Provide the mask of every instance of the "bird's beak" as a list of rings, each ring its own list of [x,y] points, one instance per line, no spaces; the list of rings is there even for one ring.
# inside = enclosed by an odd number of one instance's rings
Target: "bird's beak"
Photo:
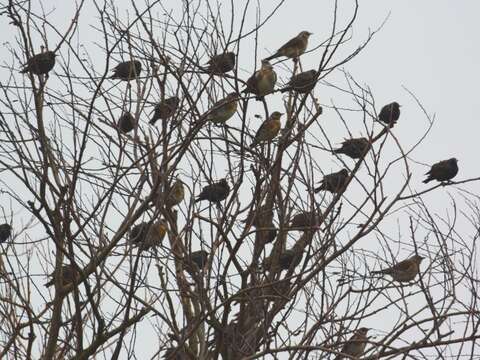
[[[313,33],[311,32],[307,33],[310,35],[313,35]]]

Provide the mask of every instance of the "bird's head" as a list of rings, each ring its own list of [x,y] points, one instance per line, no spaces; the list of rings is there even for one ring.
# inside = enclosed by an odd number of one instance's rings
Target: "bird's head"
[[[419,255],[415,255],[413,258],[414,261],[418,264],[420,264],[424,258],[425,257],[423,257]]]
[[[301,32],[300,32],[299,36],[302,38],[308,39],[313,33],[307,31],[303,31]]]
[[[264,58],[261,62],[262,66],[262,69],[269,69],[269,70],[273,69],[273,68],[269,61],[265,59]]]
[[[283,113],[276,111],[271,114],[271,119],[278,120],[280,119],[283,114]]]
[[[7,223],[0,225],[0,228],[5,231],[11,231],[12,229],[11,225]]]
[[[340,175],[344,177],[348,177],[349,173],[348,175],[348,171],[347,169],[343,169],[340,171]]]
[[[226,178],[221,178],[223,179],[219,180],[218,184],[222,186],[228,186],[228,183]]]
[[[227,52],[226,55],[229,61],[233,63],[235,60],[235,53],[233,52]]]
[[[363,327],[361,328],[360,328],[356,331],[359,333],[365,335],[368,333],[369,329],[370,328]]]
[[[394,102],[393,101],[392,106],[394,110],[398,110],[401,106],[398,102]]]
[[[450,158],[452,159],[449,159],[449,162],[453,164],[453,163],[456,164],[458,163],[458,159],[454,158]]]
[[[227,96],[227,99],[231,100],[235,100],[239,98],[239,94],[235,92],[231,92],[233,93],[229,93]]]
[[[48,58],[53,59],[55,59],[56,56],[58,56],[58,54],[56,54],[52,51],[48,51],[44,54],[46,54]]]

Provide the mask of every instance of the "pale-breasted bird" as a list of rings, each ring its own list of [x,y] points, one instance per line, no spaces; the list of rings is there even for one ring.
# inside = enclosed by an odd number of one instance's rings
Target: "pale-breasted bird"
[[[283,114],[275,110],[268,119],[264,121],[257,131],[250,148],[253,148],[260,144],[267,142],[271,142],[278,134],[281,127],[281,123],[280,119]]]
[[[395,281],[404,282],[409,282],[413,280],[420,271],[420,264],[424,258],[423,256],[415,255],[411,257],[396,264],[389,268],[383,269],[379,271],[374,271],[370,274],[386,274],[391,276]]]
[[[301,231],[310,229],[316,227],[320,224],[321,220],[321,215],[316,211],[306,211],[295,214],[290,221],[289,227],[293,230],[301,230]]]
[[[137,60],[130,60],[132,61],[127,61],[119,63],[113,70],[113,73],[110,79],[118,79],[124,81],[129,81],[138,77],[139,77],[142,69],[141,62]]]
[[[181,180],[177,179],[176,180],[168,191],[167,196],[165,202],[166,207],[171,208],[179,204],[183,201],[185,193],[184,186],[183,182]]]
[[[328,191],[333,193],[337,193],[341,191],[344,187],[348,179],[349,175],[347,169],[343,169],[337,172],[331,174],[325,175],[320,186],[313,191],[316,193],[323,190]]]
[[[237,109],[238,103],[238,99],[239,97],[237,93],[230,93],[223,99],[215,103],[212,108],[207,111],[202,117],[216,124],[223,124],[232,117],[235,113]]]
[[[455,157],[450,159],[441,161],[434,164],[431,168],[425,175],[428,175],[427,179],[424,180],[423,183],[428,183],[429,181],[436,180],[440,182],[449,181],[457,175],[459,169],[457,163],[458,161]]]
[[[11,235],[12,228],[10,224],[6,223],[0,225],[0,243],[2,243],[9,239]]]
[[[143,250],[147,250],[150,248],[160,246],[167,232],[168,225],[165,219],[161,219],[153,223],[143,222],[133,227],[130,233],[129,239],[131,243],[139,247]]]
[[[306,49],[308,44],[308,40],[312,33],[307,31],[302,31],[295,37],[290,40],[282,46],[272,55],[266,58],[265,60],[270,60],[282,56],[289,58],[297,58],[304,53]]]
[[[362,137],[363,138],[356,138],[348,139],[343,142],[341,147],[332,151],[333,154],[344,154],[351,158],[355,159],[359,159],[367,153],[371,146],[370,142],[366,138]]]
[[[338,355],[335,360],[358,358],[363,355],[366,346],[368,341],[367,334],[370,329],[363,327],[355,331],[354,335],[350,337],[350,338],[343,346],[341,352],[344,355]]]
[[[290,80],[283,89],[279,90],[282,92],[293,90],[299,93],[309,93],[315,87],[319,74],[316,70],[309,70],[292,76]]]
[[[118,121],[118,127],[123,133],[127,133],[131,131],[135,128],[136,124],[135,118],[133,116],[130,112],[124,112]]]
[[[261,100],[264,96],[273,92],[277,79],[277,75],[272,66],[267,60],[262,60],[262,67],[258,70],[247,80],[246,87],[242,92],[245,93],[252,93],[256,95],[256,100]]]
[[[178,107],[180,100],[177,96],[172,96],[174,97],[167,98],[162,101],[155,106],[154,113],[149,123],[153,125],[156,121],[160,119],[165,120],[170,117],[174,115]]]
[[[400,115],[400,110],[401,104],[400,106],[397,102],[393,102],[384,106],[383,106],[380,112],[378,117],[380,121],[389,125],[392,127],[398,120]]]
[[[67,264],[69,265],[63,265],[61,269],[62,282],[62,286],[66,286],[70,283],[78,281],[80,277],[80,273],[77,270],[72,264]],[[49,276],[52,279],[43,286],[48,287],[49,287],[55,284],[55,283],[57,279],[60,275],[57,271],[53,271]]]
[[[35,55],[28,59],[26,63],[20,73],[25,73],[30,72],[36,75],[42,75],[46,74],[51,70],[52,70],[55,64],[55,58],[57,55],[52,51],[48,51]]]
[[[208,62],[208,66],[207,71],[214,74],[224,74],[234,69],[235,67],[235,53],[231,52],[227,52],[212,56]]]
[[[230,191],[229,185],[225,177],[219,181],[213,184],[205,186],[194,202],[198,202],[204,200],[208,200],[209,202],[218,203],[227,198]]]

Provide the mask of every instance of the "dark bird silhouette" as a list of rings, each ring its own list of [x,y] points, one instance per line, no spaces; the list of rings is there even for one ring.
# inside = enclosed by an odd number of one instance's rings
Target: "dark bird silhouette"
[[[10,224],[5,223],[0,225],[0,243],[2,243],[6,241],[10,238],[11,234],[12,228]]]
[[[208,200],[209,202],[218,203],[227,198],[230,191],[230,188],[226,179],[225,178],[213,184],[205,186],[194,202],[198,202],[204,200]]]
[[[389,268],[383,269],[379,271],[374,271],[370,274],[383,274],[390,275],[395,281],[402,282],[409,282],[413,280],[420,271],[420,263],[425,258],[418,255],[414,255],[413,257],[409,258],[398,263]]]
[[[260,235],[260,240],[262,244],[272,243],[271,242],[276,238],[278,231],[278,229],[274,226],[273,221],[265,222],[263,225],[258,227],[257,229]]]
[[[295,214],[290,221],[289,227],[295,230],[299,230],[310,229],[318,226],[321,222],[321,215],[316,211],[311,211],[307,212],[306,211]]]
[[[262,64],[261,68],[257,71],[247,80],[246,87],[242,92],[245,93],[252,93],[256,95],[256,100],[261,100],[265,95],[269,94],[274,91],[274,87],[276,83],[277,79],[277,75],[272,66],[267,60],[262,60]]]
[[[36,75],[42,75],[46,74],[51,70],[52,70],[55,64],[55,58],[57,55],[52,51],[48,51],[35,55],[28,59],[26,63],[20,73],[25,73],[30,72]]]
[[[358,358],[363,355],[368,340],[367,335],[369,329],[363,327],[355,331],[354,335],[343,345],[341,352],[344,355],[338,355],[335,360]]]
[[[286,92],[292,90],[293,90],[299,93],[308,93],[313,90],[316,84],[319,74],[316,70],[308,70],[310,71],[303,72],[296,75],[292,76],[290,80],[283,89],[279,90],[282,92]]]
[[[429,181],[436,180],[440,182],[449,181],[457,175],[459,169],[457,163],[458,161],[455,157],[450,159],[441,161],[434,164],[431,168],[425,175],[429,176],[422,183],[428,183]]]
[[[353,159],[358,159],[364,156],[370,149],[371,145],[367,138],[356,138],[348,139],[343,142],[341,147],[332,151],[335,154],[344,154]]]
[[[292,267],[296,267],[301,261],[303,257],[303,253],[301,250],[300,252],[298,248],[293,247],[292,249],[285,250],[280,254],[279,259],[279,265],[281,270],[289,270],[291,266]]]
[[[263,227],[269,227],[268,219],[271,219],[273,216],[273,209],[267,205],[263,205],[249,212],[248,217],[241,222],[249,225],[250,224],[254,227],[258,228]]]
[[[118,79],[124,81],[129,81],[136,78],[140,76],[142,68],[140,61],[136,60],[128,61],[119,63],[113,70],[113,73],[110,79]]]
[[[340,192],[345,186],[349,176],[347,168],[340,171],[332,174],[325,175],[320,186],[314,190],[316,194],[317,193],[322,190],[327,191],[334,193]]]
[[[181,100],[176,96],[165,99],[155,106],[154,113],[149,123],[153,125],[156,121],[160,119],[165,120],[170,117],[174,115]]]
[[[257,131],[250,148],[253,148],[260,144],[267,142],[270,143],[278,134],[281,128],[281,123],[280,119],[283,114],[277,111],[274,111],[267,120],[264,121]]]
[[[135,128],[136,124],[135,118],[133,116],[130,112],[124,112],[118,121],[118,127],[123,133],[127,133],[131,131]]]
[[[198,268],[198,269],[202,269],[206,266],[208,259],[209,254],[207,251],[203,250],[198,250],[200,251],[195,251],[190,254],[190,258],[191,262],[195,264]]]
[[[288,58],[297,58],[304,53],[307,47],[309,37],[313,34],[307,31],[302,31],[295,37],[290,40],[282,46],[272,55],[266,58],[265,60],[270,60],[279,57],[284,56]]]
[[[379,114],[379,121],[383,122],[392,127],[398,120],[400,115],[400,110],[401,104],[400,106],[397,102],[393,102],[384,106],[383,106]]]
[[[168,225],[165,219],[161,219],[153,223],[143,222],[133,227],[130,233],[129,239],[132,244],[138,246],[143,250],[147,250],[159,246],[162,242],[167,232]]]
[[[227,73],[235,68],[235,53],[231,52],[226,52],[221,54],[215,55],[208,61],[208,65],[207,71],[213,74],[221,75]]]
[[[80,274],[72,264],[67,264],[69,265],[63,265],[61,269],[62,282],[62,286],[65,286],[80,279]],[[55,283],[57,279],[60,275],[57,271],[53,271],[49,276],[52,279],[43,286],[48,287],[49,287],[55,284]]]
[[[223,99],[215,103],[212,108],[207,111],[203,116],[206,119],[216,124],[223,124],[233,116],[236,112],[238,104],[238,99],[239,97],[237,93],[230,93]]]

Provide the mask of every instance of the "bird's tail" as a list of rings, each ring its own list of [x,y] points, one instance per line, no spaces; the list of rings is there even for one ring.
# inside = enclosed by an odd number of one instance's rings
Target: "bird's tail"
[[[325,189],[325,187],[323,183],[320,185],[320,186],[314,189],[314,193],[317,193]]]
[[[340,148],[338,149],[334,149],[332,150],[332,154],[342,154],[343,152],[344,151]]]
[[[154,125],[157,120],[156,118],[152,117],[149,122],[149,124]]]
[[[433,178],[431,177],[426,178],[428,179],[423,180],[423,184],[424,182],[425,184],[433,180]]]
[[[203,199],[199,197],[200,198],[195,199],[194,203],[197,203],[203,200]]]
[[[49,287],[53,285],[54,285],[54,281],[53,279],[48,282],[43,285],[48,288]]]
[[[375,271],[370,272],[370,274],[375,275],[379,274],[383,275],[386,274],[390,274],[391,272],[391,270],[389,269],[385,269],[381,270]]]
[[[279,56],[279,55],[280,54],[276,53],[262,60],[266,60],[269,61]]]

